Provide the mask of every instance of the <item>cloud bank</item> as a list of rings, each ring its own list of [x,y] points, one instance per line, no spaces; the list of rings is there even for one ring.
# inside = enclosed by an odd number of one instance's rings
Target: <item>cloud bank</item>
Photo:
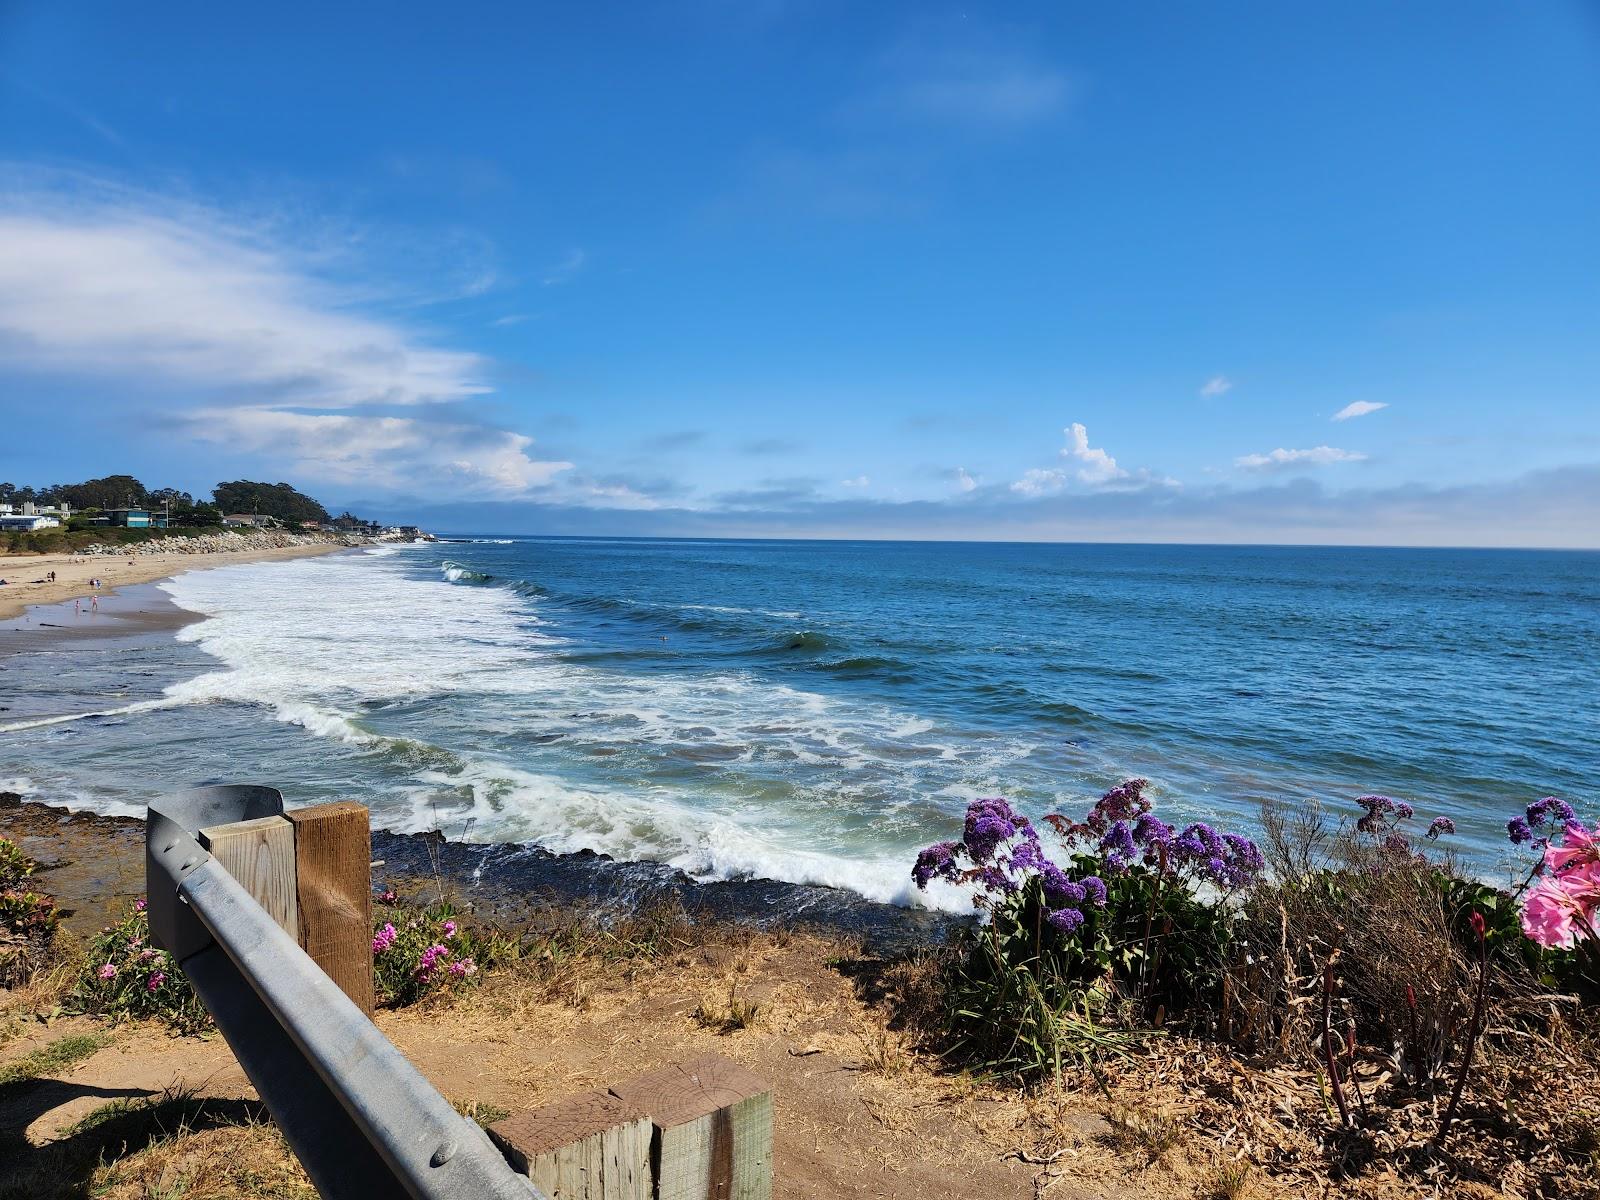
[[[1257,453],[1241,456],[1235,460],[1236,466],[1249,470],[1268,471],[1282,470],[1294,467],[1311,467],[1363,461],[1368,457],[1364,454],[1324,445],[1306,449],[1291,449],[1279,448],[1264,454]]]
[[[371,300],[371,290],[336,286],[326,278],[326,250],[299,249],[268,227],[234,218],[216,209],[71,176],[6,172],[0,178],[0,363],[18,370],[76,378],[99,377],[163,392],[162,413],[171,428],[316,480],[462,487],[483,495],[517,495],[545,485],[570,464],[535,460],[530,438],[475,422],[465,414],[469,402],[488,394],[486,362],[476,355],[438,347],[413,328],[358,311],[355,299]]]
[[[438,507],[419,514],[445,531],[703,537],[888,538],[915,540],[992,540],[1075,542],[1124,542],[1595,548],[1600,545],[1600,464],[1534,472],[1509,481],[1448,487],[1421,484],[1335,491],[1307,478],[1247,488],[1175,489],[1159,488],[1060,492],[1049,496],[1022,496],[1007,487],[981,487],[954,500],[902,501],[817,498],[810,487],[777,488],[728,497],[732,504],[713,510],[663,506],[619,524],[615,515],[586,508],[543,503],[491,503],[465,508]]]

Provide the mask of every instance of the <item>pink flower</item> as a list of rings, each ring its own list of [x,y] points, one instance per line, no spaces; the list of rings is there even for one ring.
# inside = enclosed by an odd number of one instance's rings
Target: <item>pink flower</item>
[[[427,980],[441,960],[449,958],[449,950],[441,944],[435,944],[427,949],[422,955],[415,974],[418,979]]]
[[[154,992],[158,990],[165,981],[166,977],[164,973],[159,971],[152,974],[149,978],[146,985],[149,992]]]
[[[117,973],[116,967],[110,963],[106,963],[100,967],[97,973],[99,979],[106,981],[113,979]]]
[[[1574,821],[1566,825],[1562,836],[1563,846],[1552,844],[1545,849],[1545,865],[1551,872],[1559,874],[1587,863],[1600,862],[1600,844],[1596,843],[1595,835],[1584,829],[1581,823]],[[1600,834],[1600,826],[1595,832]]]
[[[1591,931],[1600,928],[1600,862],[1586,862],[1556,875],[1547,875],[1527,893],[1522,914],[1523,931],[1531,939],[1545,947],[1571,949],[1580,937],[1591,936]]]
[[[141,897],[135,901],[134,907],[137,912],[144,912],[147,907],[147,903],[146,899]]]
[[[148,949],[141,950],[138,956],[138,961],[144,962],[156,957],[156,950]]]
[[[383,890],[378,897],[381,903],[388,904],[393,904],[397,902],[398,898],[397,892],[391,888]]]
[[[457,978],[463,978],[473,975],[477,970],[475,962],[470,956],[452,963],[449,968],[450,974]]]
[[[392,923],[386,923],[372,939],[372,950],[374,954],[384,953],[397,939],[397,932]]]
[[[442,925],[443,934],[446,939],[455,938],[458,927],[456,922],[452,920],[445,920]]]
[[[143,944],[143,937],[137,937],[130,938],[128,945],[130,949],[135,949],[139,947]]]

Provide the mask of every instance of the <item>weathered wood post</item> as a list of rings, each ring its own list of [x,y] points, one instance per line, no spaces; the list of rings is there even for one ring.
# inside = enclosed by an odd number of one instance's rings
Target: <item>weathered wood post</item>
[[[368,808],[349,800],[292,810],[286,814],[294,830],[294,861],[300,922],[298,941],[313,960],[369,1017],[375,1009],[372,944],[371,843]]]
[[[656,1183],[656,1200],[770,1200],[772,1188],[773,1111],[771,1090],[758,1076],[720,1055],[710,1054],[651,1072],[613,1086],[610,1092],[629,1107],[648,1113],[653,1125],[651,1160]]]
[[[505,1119],[488,1128],[491,1137],[514,1168],[528,1176],[550,1200],[652,1200],[654,1190],[651,1163],[652,1124],[648,1116],[604,1091],[582,1093]]]
[[[600,1092],[585,1092],[506,1119],[490,1127],[490,1135],[515,1168],[527,1175],[553,1200],[770,1200],[773,1180],[773,1111],[771,1090],[756,1075],[720,1055],[710,1054],[644,1074]]]
[[[283,816],[267,817],[200,829],[198,840],[285,931],[295,937],[299,937],[299,918],[296,882],[295,828]]]
[[[371,937],[371,842],[368,810],[357,802],[341,801],[291,811],[285,814],[202,829],[198,839],[285,931],[295,938],[315,963],[370,1017],[375,1007]]]

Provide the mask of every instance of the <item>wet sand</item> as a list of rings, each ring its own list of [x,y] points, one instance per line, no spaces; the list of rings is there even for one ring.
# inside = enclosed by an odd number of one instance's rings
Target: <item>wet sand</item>
[[[31,605],[48,605],[82,599],[86,610],[95,591],[89,583],[94,577],[104,581],[99,593],[99,608],[106,609],[107,592],[129,584],[148,583],[186,571],[237,564],[321,555],[346,548],[342,543],[330,542],[325,544],[207,553],[142,553],[124,556],[104,555],[81,557],[68,554],[28,555],[0,555],[0,579],[7,581],[0,588],[0,624],[9,627],[17,624],[12,618],[31,616],[25,612]],[[52,570],[58,578],[52,583],[43,581]]]
[[[124,585],[120,590],[99,593],[94,602],[79,598],[32,606],[19,615],[0,620],[0,660],[20,651],[34,651],[58,645],[63,649],[102,639],[124,639],[143,635],[163,636],[203,618],[199,614],[180,608],[154,583]]]

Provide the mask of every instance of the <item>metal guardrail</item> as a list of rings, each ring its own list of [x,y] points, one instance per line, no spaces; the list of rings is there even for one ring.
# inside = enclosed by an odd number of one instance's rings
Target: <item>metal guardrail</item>
[[[282,795],[273,788],[231,785],[188,790],[149,807],[146,855],[148,911],[152,940],[177,959],[318,1190],[328,1200],[468,1200],[546,1200],[528,1179],[514,1171],[477,1125],[458,1113],[196,838],[202,828],[283,814]]]

